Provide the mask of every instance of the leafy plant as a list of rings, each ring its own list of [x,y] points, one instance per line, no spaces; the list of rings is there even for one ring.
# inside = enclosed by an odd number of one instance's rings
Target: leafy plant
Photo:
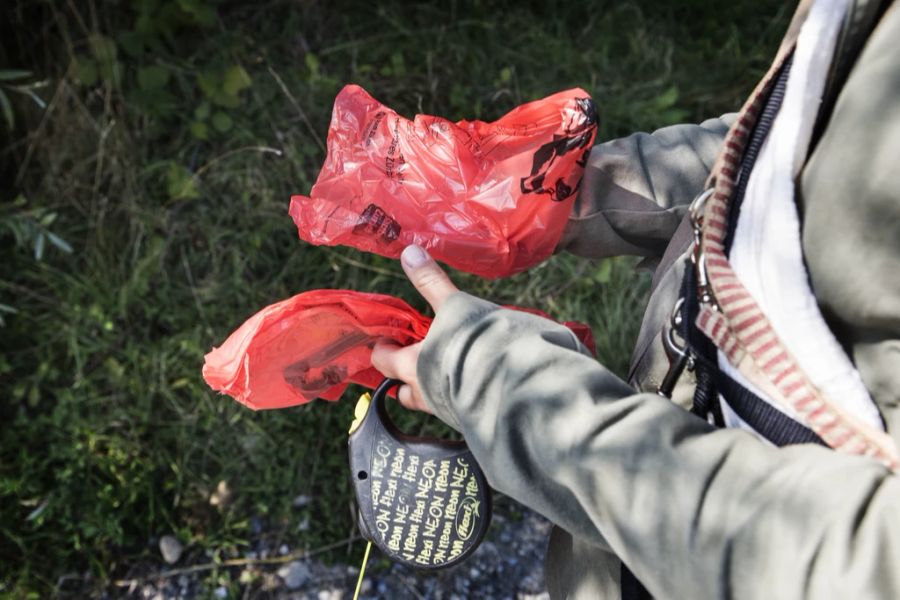
[[[46,86],[49,82],[45,80],[33,82],[28,81],[32,75],[31,71],[23,70],[0,70],[0,110],[9,130],[13,131],[15,124],[15,117],[7,91],[23,95],[31,99],[36,105],[42,109],[46,108],[46,103],[35,91]]]
[[[196,180],[192,174],[183,166],[175,162],[170,162],[166,174],[166,187],[169,198],[173,200],[188,199],[193,199],[199,196]]]
[[[204,72],[198,75],[197,82],[205,97],[214,104],[231,108],[237,107],[240,103],[239,96],[240,92],[250,86],[252,82],[245,69],[239,66],[233,66],[218,72]]]
[[[197,83],[205,99],[198,106],[194,111],[194,119],[191,125],[191,132],[197,139],[207,139],[209,135],[209,124],[217,132],[221,134],[227,133],[232,129],[234,122],[226,109],[232,109],[240,106],[242,92],[251,87],[252,79],[245,69],[239,65],[233,65],[222,70],[204,71],[197,76]],[[215,111],[211,110],[213,106],[217,107]]]
[[[31,247],[35,261],[42,261],[48,243],[62,252],[71,254],[73,250],[72,246],[57,234],[50,231],[50,227],[56,221],[58,213],[39,207],[26,209],[28,202],[24,196],[20,195],[11,203],[11,209],[0,215],[0,227],[13,237],[18,247]]]
[[[12,236],[16,247],[30,249],[36,262],[43,260],[46,249],[48,245],[68,254],[73,252],[71,245],[61,237],[49,229],[59,216],[56,212],[41,208],[35,208],[27,209],[27,200],[20,194],[4,212],[0,213],[0,239],[4,234]],[[0,302],[0,327],[6,326],[6,321],[4,315],[12,315],[20,312],[14,306]]]

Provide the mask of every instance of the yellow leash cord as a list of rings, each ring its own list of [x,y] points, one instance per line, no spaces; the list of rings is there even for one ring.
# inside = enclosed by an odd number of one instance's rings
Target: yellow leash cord
[[[367,544],[361,568],[353,598],[353,600],[358,600],[359,595],[365,572],[372,544],[371,540]]]

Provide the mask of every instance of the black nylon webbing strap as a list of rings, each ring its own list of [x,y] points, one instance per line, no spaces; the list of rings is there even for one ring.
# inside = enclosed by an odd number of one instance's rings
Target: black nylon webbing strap
[[[682,318],[680,335],[685,342],[685,347],[690,350],[696,362],[695,370],[696,384],[691,412],[705,420],[709,420],[709,416],[713,415],[713,422],[718,426],[723,426],[714,375],[718,373],[717,350],[713,343],[695,326],[700,307],[696,292],[697,287],[695,270],[689,265],[685,270],[681,293],[684,300],[682,306]]]
[[[630,570],[622,562],[620,573],[620,580],[621,592],[623,600],[653,600],[652,596]]]
[[[824,441],[814,432],[772,406],[767,402],[729,377],[720,372],[720,376],[716,378],[716,383],[720,393],[727,399],[728,405],[740,418],[750,425],[767,440],[779,447],[795,444],[803,444],[810,443],[826,445]]]
[[[724,245],[727,253],[730,251],[741,207],[752,170],[764,142],[781,107],[785,94],[787,81],[793,60],[793,55],[789,55],[785,60],[770,93],[765,106],[755,125],[741,161],[741,167],[730,208]]]

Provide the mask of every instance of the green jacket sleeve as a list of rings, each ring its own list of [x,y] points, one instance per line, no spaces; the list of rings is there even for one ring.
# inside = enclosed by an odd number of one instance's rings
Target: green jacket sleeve
[[[580,189],[573,211],[558,248],[584,257],[597,258],[620,255],[660,257],[686,211],[687,204],[700,192],[718,154],[725,135],[735,115],[730,114],[705,121],[699,125],[687,124],[665,127],[651,134],[641,133],[597,145],[592,148]]]
[[[545,319],[510,311],[458,292],[444,303],[425,341],[417,367],[425,398],[436,415],[461,431],[493,487],[540,512],[578,538],[614,551],[656,597],[691,598],[724,597],[755,598],[900,597],[900,525],[900,480],[873,460],[839,454],[817,446],[771,447],[744,431],[717,430],[659,396],[637,393],[591,358],[568,329]]]

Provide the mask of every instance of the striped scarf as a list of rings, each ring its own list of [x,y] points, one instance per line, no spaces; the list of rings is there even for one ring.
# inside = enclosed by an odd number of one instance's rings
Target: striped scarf
[[[731,204],[734,197],[741,160],[751,134],[781,67],[794,50],[794,43],[782,48],[771,69],[746,102],[724,141],[724,148],[710,179],[711,194],[700,209],[699,220],[701,231],[695,253],[699,268],[706,276],[698,278],[705,287],[698,292],[702,303],[695,325],[709,338],[733,366],[773,402],[791,411],[827,444],[838,451],[872,457],[896,471],[900,465],[896,445],[890,436],[862,421],[825,396],[812,382],[789,351],[756,301],[736,275],[726,255],[725,246]]]

